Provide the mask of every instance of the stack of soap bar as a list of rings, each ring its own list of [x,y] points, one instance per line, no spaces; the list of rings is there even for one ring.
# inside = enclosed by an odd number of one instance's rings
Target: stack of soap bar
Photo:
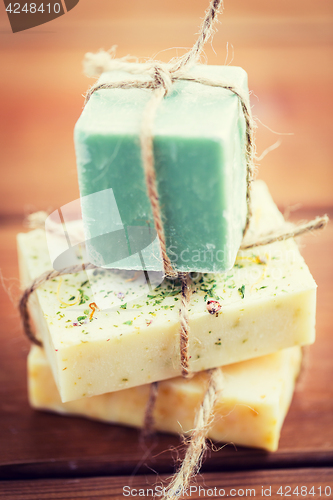
[[[158,107],[153,129],[155,167],[160,205],[166,240],[167,253],[175,269],[181,271],[220,272],[230,269],[233,265],[242,239],[247,214],[246,197],[245,122],[238,96],[225,89],[187,81],[176,81],[171,92]],[[101,90],[94,93],[85,107],[75,127],[75,144],[83,218],[90,257],[95,264],[121,269],[142,269],[142,262],[135,256],[115,262],[109,239],[99,237],[119,230],[136,227],[155,228],[143,171],[139,136],[145,108],[152,95],[150,90],[132,88],[124,89]],[[239,67],[196,65],[190,72],[193,77],[202,77],[232,83],[248,98],[247,74]],[[162,270],[158,244],[151,244],[144,254],[144,265],[147,270]],[[102,74],[99,82],[147,79],[139,74],[130,74],[124,71],[116,71]]]
[[[98,305],[98,297],[93,296],[87,276],[84,272],[64,277],[61,287],[61,299],[67,303],[80,294],[82,304],[74,307],[64,306],[59,300],[59,278],[40,287],[31,301],[31,311],[37,330],[41,337],[62,401],[67,401],[124,389],[178,376],[181,372],[179,350],[179,291],[166,281],[149,295],[131,301],[131,292],[119,301],[121,271],[102,271],[94,278],[99,281],[103,297],[109,297],[109,309],[96,312],[90,322],[88,304],[94,301]],[[297,345],[311,344],[315,337],[316,285],[293,239],[239,253],[234,268],[225,274],[207,274],[195,279],[189,307],[190,336],[189,340],[190,370],[196,372],[261,356]],[[23,286],[51,267],[43,230],[18,235],[20,267]],[[257,181],[253,188],[253,215],[250,231],[252,236],[273,230],[283,224],[283,218],[272,200],[265,184]],[[222,307],[218,316],[207,313],[206,302],[211,298],[219,301]],[[134,297],[136,284],[135,279],[132,283]]]
[[[224,386],[223,391],[216,405],[214,422],[207,435],[213,440],[260,448],[270,451],[277,449],[281,428],[292,398],[295,379],[299,373],[301,358],[301,351],[299,347],[294,347],[273,354],[223,367]],[[46,357],[42,349],[33,346],[28,359],[28,375],[29,397],[32,407],[70,415],[80,415],[94,419],[142,428],[149,391],[149,385],[142,386],[66,403],[62,403]],[[202,400],[208,379],[207,373],[199,373],[190,380],[175,378],[160,383],[154,412],[155,426],[156,430],[174,433],[186,433],[194,428],[194,418],[196,411]]]

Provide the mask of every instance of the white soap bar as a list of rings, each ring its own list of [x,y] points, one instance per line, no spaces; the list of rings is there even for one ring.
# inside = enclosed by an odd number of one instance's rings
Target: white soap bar
[[[297,346],[273,354],[223,367],[224,388],[215,408],[215,420],[207,436],[216,441],[231,442],[235,444],[261,448],[271,451],[277,450],[282,425],[291,401],[295,380],[299,372],[301,361],[301,349]],[[149,385],[142,386],[74,401],[62,403],[52,375],[51,370],[43,350],[33,346],[28,357],[28,382],[30,403],[34,408],[49,410],[68,415],[81,415],[89,418],[136,427],[142,427],[149,390]],[[190,380],[185,380],[180,377],[160,382],[154,414],[156,430],[174,433],[186,433],[193,429],[195,413],[202,400],[207,383],[207,373],[199,373]]]
[[[88,281],[86,272],[65,276],[59,291],[59,278],[40,287],[31,301],[31,311],[45,348],[62,401],[101,394],[178,376],[180,372],[179,335],[179,295],[169,282],[142,297],[139,292],[143,290],[140,279],[128,282],[119,272],[104,271]],[[195,372],[264,355],[296,345],[312,344],[315,336],[316,285],[293,239],[238,253],[235,268],[225,274],[207,274],[195,279],[189,309],[190,333],[189,349],[191,370]],[[18,236],[21,276],[24,286],[41,273],[51,268],[44,231],[37,230]],[[265,184],[257,181],[253,187],[253,213],[250,236],[267,232],[283,224],[283,218],[272,200]],[[89,303],[100,301],[91,292],[95,278],[103,291],[101,302],[108,300],[110,309],[97,311],[89,323]],[[219,316],[208,314],[206,301],[216,297],[222,306]],[[60,300],[70,304],[79,295],[84,304],[65,307]],[[121,295],[126,284],[128,295]]]

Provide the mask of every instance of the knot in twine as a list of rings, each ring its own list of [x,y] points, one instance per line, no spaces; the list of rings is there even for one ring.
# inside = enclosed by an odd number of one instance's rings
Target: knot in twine
[[[156,87],[163,87],[164,91],[164,96],[167,96],[170,92],[172,88],[173,82],[172,76],[170,72],[165,66],[159,64],[155,64],[154,67],[154,79],[156,83]]]

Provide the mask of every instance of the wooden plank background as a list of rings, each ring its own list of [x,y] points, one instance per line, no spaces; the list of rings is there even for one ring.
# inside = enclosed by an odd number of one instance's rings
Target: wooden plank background
[[[146,491],[158,485],[166,485],[168,477],[164,475],[157,478],[150,475],[135,477],[129,481],[129,477],[95,478],[56,480],[20,481],[3,483],[0,493],[0,497],[9,500],[35,500],[38,494],[38,500],[55,499],[82,499],[86,498],[100,500],[124,500],[123,490],[124,485],[129,487],[124,491],[133,491],[133,496],[142,489]],[[281,500],[281,485],[286,493],[295,491],[297,487],[300,495],[301,485],[307,489],[302,492],[311,491],[312,487],[317,496],[321,490],[325,498],[325,487],[328,494],[332,489],[332,479],[331,470],[326,468],[318,468],[316,469],[305,469],[270,471],[253,471],[242,473],[228,473],[224,474],[208,473],[196,480],[192,488],[205,488],[208,496],[210,490],[223,490],[234,498],[251,497],[262,497],[263,489],[268,495],[267,484],[271,487],[271,500]],[[191,500],[198,500],[203,497],[203,493],[192,489]],[[210,494],[210,498],[222,498],[222,496],[218,497]],[[152,499],[152,495],[148,494],[145,498]],[[284,486],[286,480],[289,487]],[[306,498],[314,498],[310,495]]]
[[[133,0],[122,2],[111,0],[81,0],[75,8],[64,16],[40,27],[12,35],[2,4],[0,29],[2,78],[0,83],[2,116],[1,127],[1,167],[3,171],[0,186],[0,216],[20,216],[31,208],[55,208],[78,197],[73,140],[73,127],[82,110],[83,100],[82,95],[94,81],[83,76],[81,62],[85,53],[118,44],[118,56],[132,54],[144,58],[157,57],[165,61],[176,54],[177,50],[164,50],[173,47],[188,47],[194,42],[199,20],[202,16],[208,0],[165,1]],[[225,12],[211,46],[207,47],[206,54],[210,64],[230,63],[241,66],[248,72],[254,113],[265,125],[278,132],[293,133],[293,136],[276,136],[259,123],[257,136],[258,154],[281,138],[282,145],[260,162],[260,176],[267,181],[278,203],[285,205],[299,203],[314,206],[331,206],[333,178],[331,141],[333,101],[332,36],[333,4],[331,0],[292,0],[234,0],[226,2]]]
[[[117,44],[119,57],[129,53],[142,58],[157,57],[164,61],[182,52],[194,42],[198,23],[207,5],[207,0],[159,0],[130,0],[123,2],[112,0],[81,0],[72,11],[48,24],[12,35],[2,2],[0,5],[0,52],[2,75],[0,82],[1,119],[0,132],[1,169],[0,192],[0,265],[5,287],[15,302],[19,294],[15,242],[15,234],[23,229],[22,222],[25,214],[35,209],[54,209],[79,197],[77,183],[72,130],[82,108],[84,91],[94,82],[83,75],[81,63],[84,53]],[[228,63],[241,66],[248,72],[254,113],[258,118],[257,145],[258,155],[279,139],[282,145],[261,160],[258,176],[266,181],[281,209],[296,205],[299,211],[292,213],[293,219],[307,219],[325,212],[333,215],[333,150],[332,146],[333,78],[332,52],[333,0],[269,0],[227,0],[219,29],[205,53],[210,64]],[[20,479],[26,481],[0,483],[0,497],[11,498],[39,498],[88,498],[92,487],[96,498],[121,498],[121,485],[126,483],[128,474],[149,474],[147,481],[151,485],[155,477],[153,470],[161,474],[171,472],[176,454],[168,450],[170,446],[179,448],[179,439],[159,434],[148,450],[139,445],[137,430],[34,412],[28,407],[24,366],[29,344],[23,339],[17,311],[8,294],[1,288],[0,411],[0,479]],[[283,483],[306,484],[332,481],[333,449],[333,351],[332,328],[333,230],[330,225],[324,233],[304,238],[302,251],[318,285],[317,343],[308,350],[306,369],[297,390],[283,430],[279,451],[273,454],[229,446],[206,459],[203,480],[212,485],[227,485],[233,481],[240,485]],[[87,476],[110,475],[102,481],[95,479],[72,479]],[[295,135],[276,135],[260,123],[274,130]],[[133,479],[134,484],[145,484],[143,476]],[[220,470],[231,469],[239,472],[221,475]],[[256,473],[245,472],[247,468],[258,469]],[[68,481],[51,479],[68,476]]]

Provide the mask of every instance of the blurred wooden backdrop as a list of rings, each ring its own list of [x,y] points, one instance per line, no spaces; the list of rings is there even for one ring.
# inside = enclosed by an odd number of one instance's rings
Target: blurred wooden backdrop
[[[1,117],[1,155],[0,216],[2,220],[21,219],[25,212],[32,209],[55,208],[78,197],[73,138],[73,127],[81,112],[83,101],[82,95],[93,82],[83,75],[81,63],[84,53],[117,44],[119,57],[131,53],[143,58],[155,57],[166,61],[194,42],[200,19],[208,4],[208,0],[127,0],[80,0],[79,4],[67,14],[45,25],[12,35],[2,1],[0,8],[0,51],[2,74],[0,82]],[[279,132],[291,132],[295,135],[277,136],[259,123],[257,135],[258,154],[280,139],[282,145],[261,161],[259,176],[267,181],[280,207],[298,203],[324,211],[332,202],[333,175],[332,162],[333,65],[332,50],[333,0],[226,0],[224,14],[212,44],[205,51],[210,64],[228,63],[241,66],[248,72],[254,113],[265,125]]]

